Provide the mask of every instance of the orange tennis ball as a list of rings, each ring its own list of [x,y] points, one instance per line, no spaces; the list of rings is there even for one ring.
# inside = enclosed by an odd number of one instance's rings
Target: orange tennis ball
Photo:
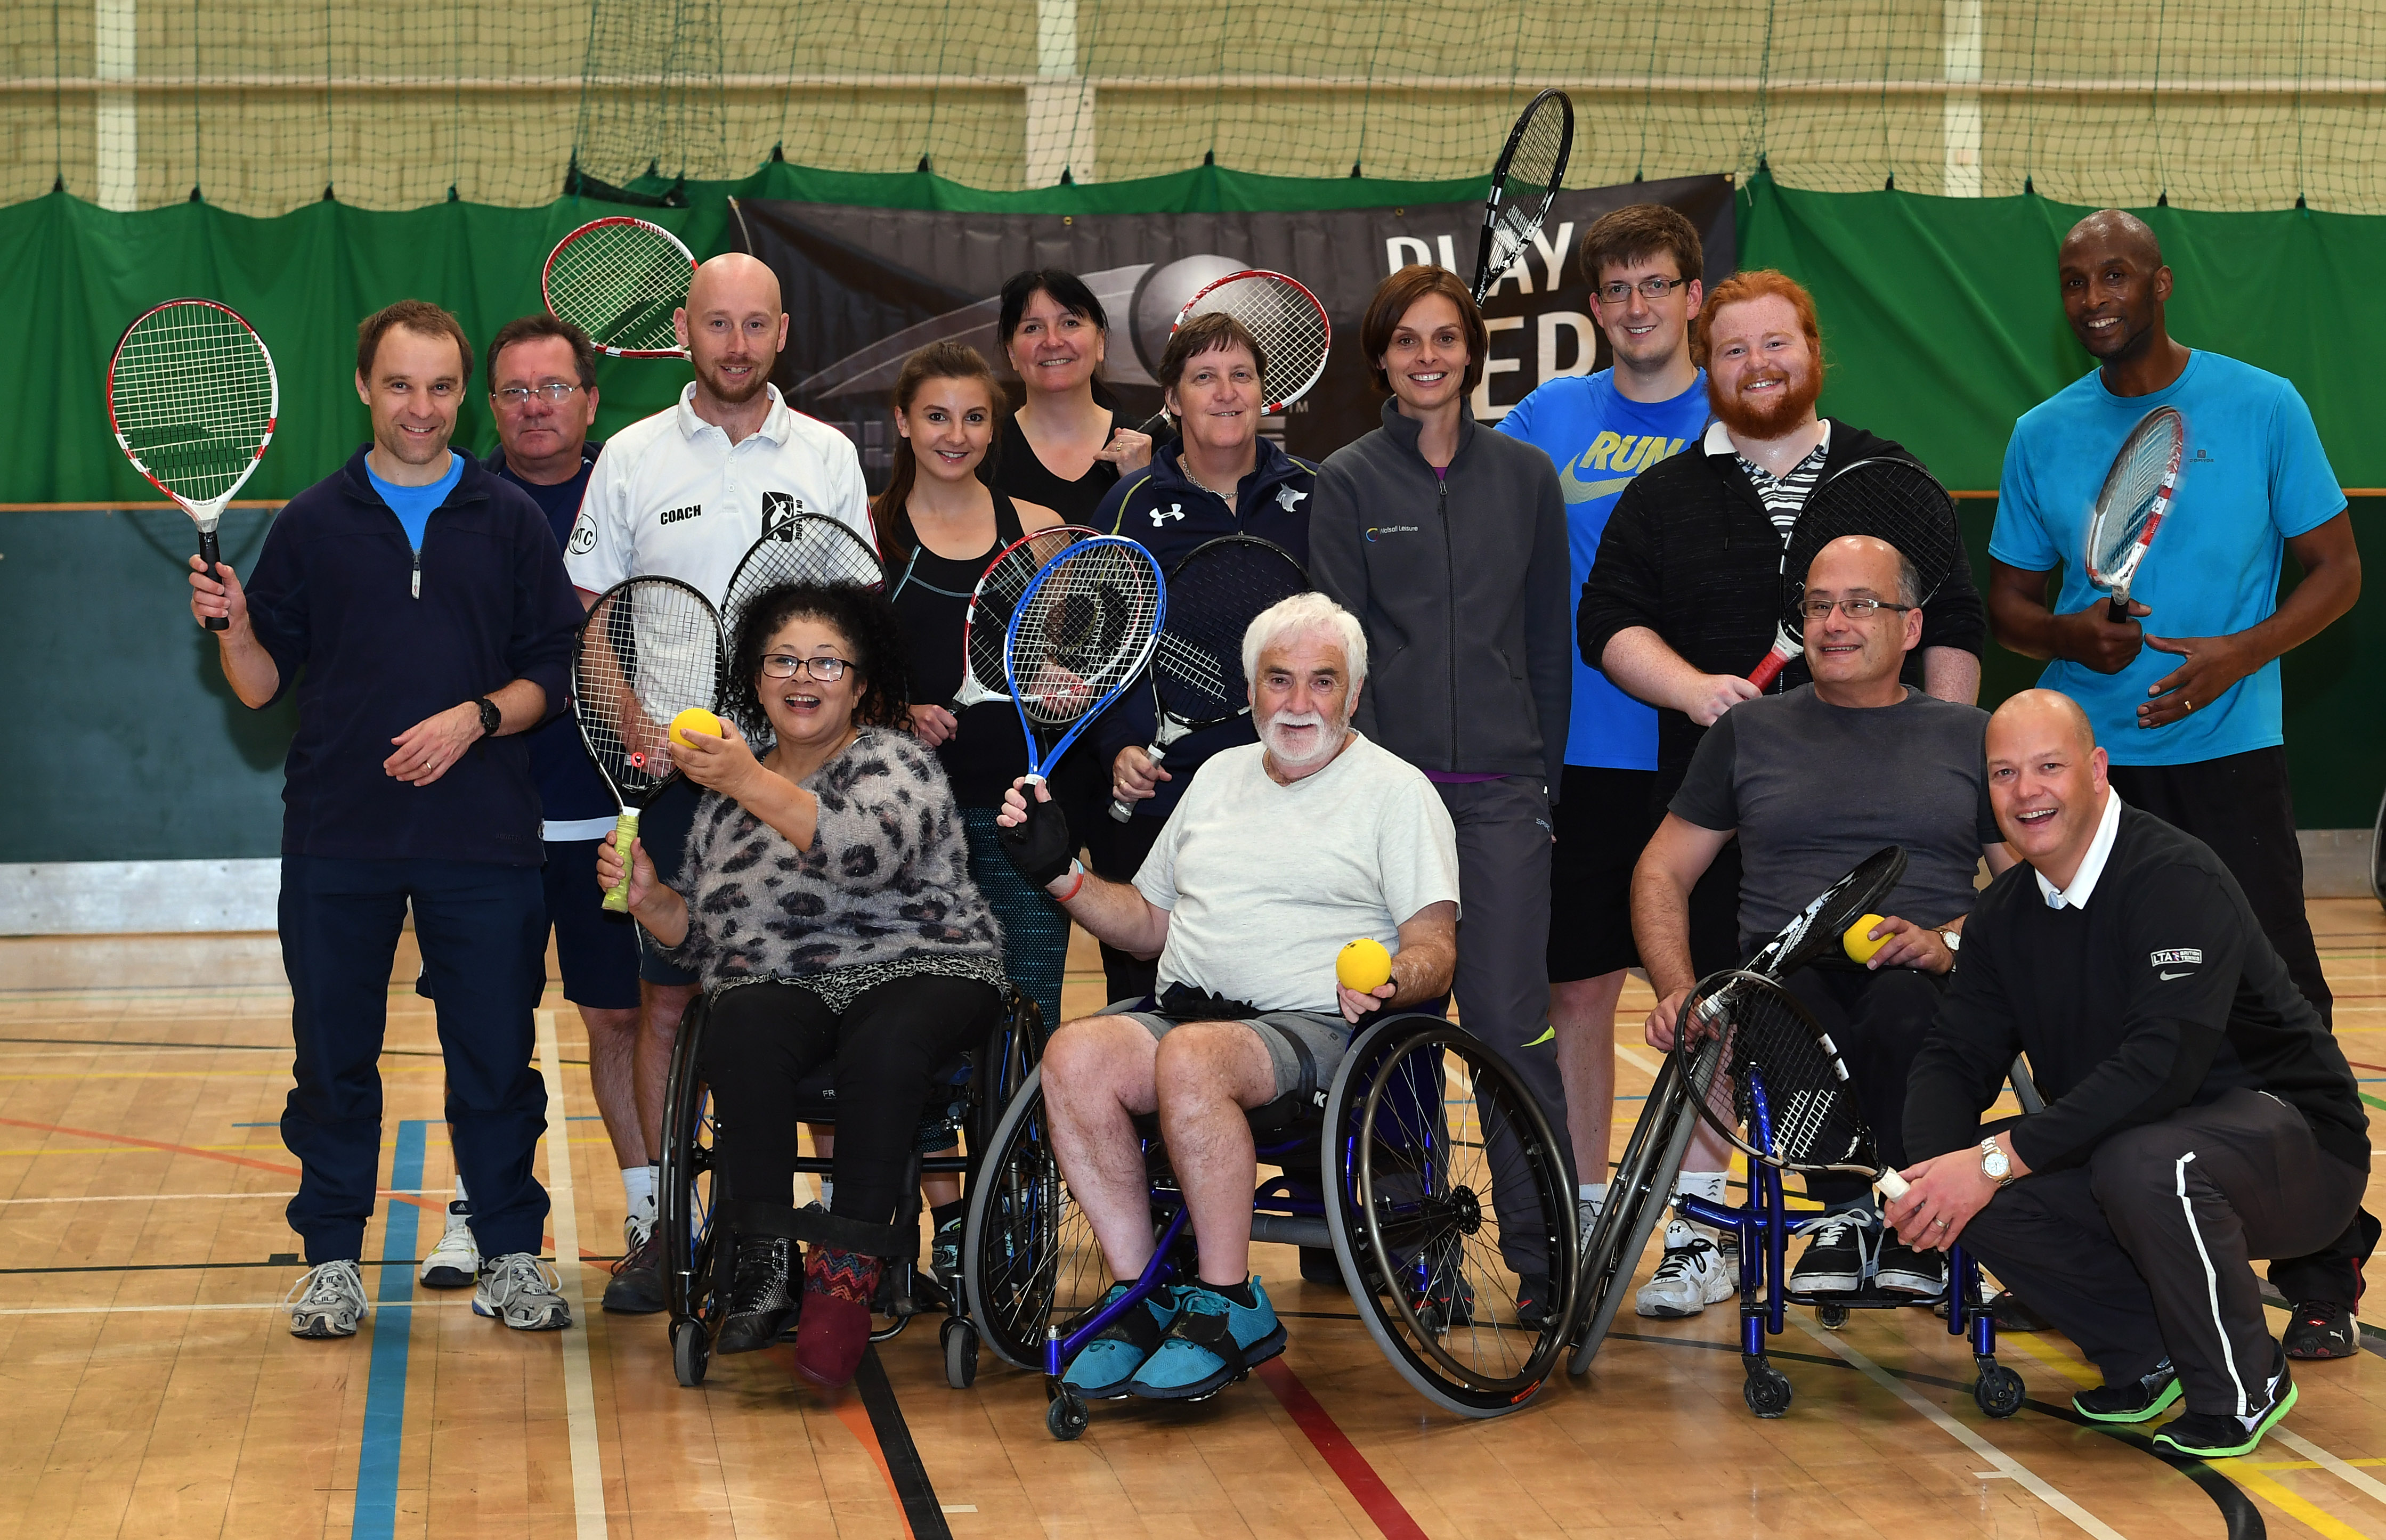
[[[1886,934],[1875,940],[1870,937],[1870,932],[1884,921],[1878,914],[1866,914],[1856,920],[1842,934],[1844,951],[1854,961],[1860,964],[1868,962],[1891,938]]]
[[[1391,974],[1391,956],[1381,944],[1370,938],[1360,938],[1348,943],[1337,954],[1336,970],[1338,983],[1357,993],[1370,993],[1389,981]]]
[[[710,710],[700,707],[691,707],[680,711],[672,720],[669,731],[670,740],[682,746],[689,746],[684,732],[691,731],[699,732],[717,736],[723,735],[721,719]]]

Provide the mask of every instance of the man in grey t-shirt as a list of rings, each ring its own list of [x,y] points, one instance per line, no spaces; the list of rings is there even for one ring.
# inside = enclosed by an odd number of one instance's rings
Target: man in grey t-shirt
[[[1914,568],[1889,544],[1852,536],[1825,546],[1807,573],[1805,649],[1815,682],[1785,695],[1740,702],[1705,735],[1665,817],[1637,866],[1632,896],[1636,938],[1660,1003],[1649,1020],[1649,1041],[1670,1048],[1675,1016],[1694,981],[1688,937],[1688,894],[1726,843],[1738,836],[1743,870],[1739,913],[1743,949],[1779,926],[1866,856],[1891,843],[1904,847],[1909,864],[1871,935],[1885,942],[1865,965],[1834,956],[1785,980],[1839,1043],[1885,1162],[1901,1166],[1903,1087],[1955,958],[1979,858],[1999,872],[2011,864],[1988,800],[1983,746],[1987,713],[1909,690],[1899,679],[1905,654],[1919,643],[1923,620]],[[1817,1229],[1790,1282],[1801,1292],[1855,1293],[1872,1277],[1883,1290],[1931,1296],[1945,1287],[1943,1258],[1883,1240],[1868,1184],[1854,1177],[1809,1178],[1809,1190],[1838,1217]],[[1669,1262],[1684,1276],[1722,1271],[1693,1235]],[[1717,1278],[1698,1306],[1730,1294],[1730,1281]]]

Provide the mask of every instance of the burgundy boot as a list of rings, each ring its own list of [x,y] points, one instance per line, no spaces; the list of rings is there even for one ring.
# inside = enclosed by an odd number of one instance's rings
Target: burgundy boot
[[[815,1244],[807,1249],[804,1271],[804,1298],[796,1347],[797,1368],[809,1378],[826,1388],[839,1388],[851,1382],[870,1341],[871,1306],[883,1269],[882,1259]]]

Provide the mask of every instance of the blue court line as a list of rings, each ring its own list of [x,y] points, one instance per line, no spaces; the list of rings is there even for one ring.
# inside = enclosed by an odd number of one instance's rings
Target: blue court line
[[[372,1344],[358,1463],[351,1540],[393,1540],[399,1473],[414,1284],[414,1267],[408,1262],[383,1265],[372,1322]],[[424,1162],[428,1120],[404,1120],[398,1125],[391,1180],[394,1189],[420,1188]],[[417,1245],[418,1207],[412,1203],[388,1203],[383,1257],[412,1258]]]

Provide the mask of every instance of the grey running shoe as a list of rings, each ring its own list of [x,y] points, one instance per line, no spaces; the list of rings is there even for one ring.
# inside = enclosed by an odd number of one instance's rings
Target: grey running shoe
[[[318,1264],[297,1281],[285,1296],[284,1304],[290,1309],[292,1335],[314,1339],[354,1336],[368,1308],[358,1263],[350,1258]]]
[[[559,1294],[559,1276],[531,1253],[514,1253],[494,1258],[480,1277],[471,1302],[475,1314],[498,1319],[511,1329],[527,1331],[563,1329],[572,1324],[569,1308]]]

